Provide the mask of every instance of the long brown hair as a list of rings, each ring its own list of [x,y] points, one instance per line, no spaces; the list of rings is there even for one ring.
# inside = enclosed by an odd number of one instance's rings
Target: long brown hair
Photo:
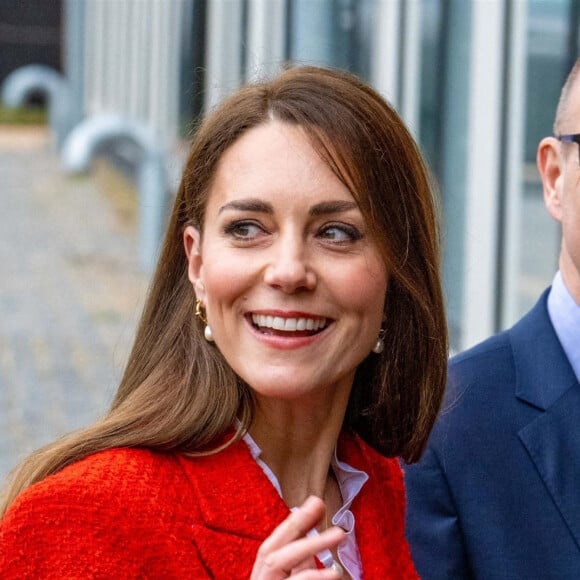
[[[126,370],[111,408],[103,419],[32,454],[15,472],[4,503],[5,508],[21,490],[91,453],[114,447],[140,446],[162,451],[200,453],[209,448],[239,419],[239,437],[252,421],[254,407],[250,389],[233,372],[217,349],[204,341],[202,325],[193,317],[195,296],[187,275],[187,263],[182,240],[184,226],[192,224],[201,229],[208,195],[217,164],[226,149],[248,130],[273,119],[301,126],[311,138],[314,147],[352,193],[382,251],[390,276],[385,305],[385,349],[381,355],[370,354],[357,371],[344,425],[387,456],[400,456],[411,462],[419,459],[441,403],[446,376],[447,334],[440,278],[437,219],[432,186],[419,150],[396,112],[371,88],[350,74],[314,67],[288,69],[272,81],[245,86],[208,116],[197,129],[169,223],[159,260]]]

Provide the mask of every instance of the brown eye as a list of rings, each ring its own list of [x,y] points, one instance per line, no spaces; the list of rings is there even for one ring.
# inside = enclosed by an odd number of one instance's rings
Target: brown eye
[[[324,227],[319,231],[318,237],[336,243],[342,243],[359,240],[363,237],[356,228],[345,224],[333,224]]]
[[[265,230],[255,222],[243,220],[245,221],[236,221],[229,224],[224,228],[224,233],[240,240],[251,240],[261,235]]]

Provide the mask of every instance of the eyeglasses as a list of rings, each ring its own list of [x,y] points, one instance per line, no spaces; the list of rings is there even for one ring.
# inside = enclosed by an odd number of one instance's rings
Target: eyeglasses
[[[556,136],[557,139],[563,142],[572,142],[576,143],[580,145],[580,133],[576,133],[578,134],[557,135]]]
[[[580,133],[575,134],[559,135],[554,136],[561,142],[574,143],[578,144],[580,147]]]

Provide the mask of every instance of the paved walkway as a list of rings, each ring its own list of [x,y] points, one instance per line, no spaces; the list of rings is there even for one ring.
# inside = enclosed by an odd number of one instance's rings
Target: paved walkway
[[[60,171],[57,157],[50,147],[47,133],[38,129],[13,129],[0,127],[0,431],[0,478],[28,452],[70,430],[85,425],[104,411],[114,392],[128,352],[148,281],[138,267],[134,211],[114,195],[105,195],[92,177],[65,177]]]

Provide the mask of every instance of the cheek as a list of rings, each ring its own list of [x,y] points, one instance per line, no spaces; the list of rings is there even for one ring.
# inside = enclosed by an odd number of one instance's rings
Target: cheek
[[[366,314],[370,317],[377,317],[382,320],[387,283],[387,275],[381,263],[377,263],[372,266],[366,266],[363,268],[353,268],[341,270],[340,275],[336,281],[336,287],[341,297],[341,301],[349,305],[354,310]]]
[[[574,235],[577,240],[580,235],[578,231],[580,228],[580,187],[579,189],[567,192],[561,201],[561,219],[562,227],[567,229],[567,235]]]
[[[236,258],[227,252],[214,252],[210,250],[204,253],[204,264],[202,272],[202,277],[205,288],[208,311],[211,315],[212,310],[216,311],[225,305],[232,303],[246,291],[250,283],[251,275],[245,262]]]

